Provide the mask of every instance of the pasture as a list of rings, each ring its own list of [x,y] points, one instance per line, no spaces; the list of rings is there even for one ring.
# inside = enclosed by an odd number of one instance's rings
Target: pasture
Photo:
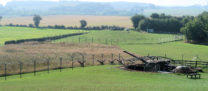
[[[132,26],[129,16],[81,16],[75,15],[77,16],[63,15],[57,15],[53,16],[45,16],[41,17],[44,19],[40,22],[40,26],[57,25],[74,26],[80,26],[80,20],[84,19],[85,20],[88,22],[88,26],[96,26],[107,25],[111,26],[115,25],[118,26],[131,28]],[[33,16],[25,17],[16,17],[4,18],[1,22],[1,24],[11,24],[9,23],[18,24],[25,24],[23,25],[33,24]]]
[[[208,90],[207,83],[208,85],[208,73],[202,73],[202,79],[192,80],[193,79],[188,79],[183,75],[171,74],[153,73],[149,72],[129,71],[119,69],[119,65],[103,65],[102,67],[99,63],[95,64],[101,66],[92,66],[92,54],[96,55],[96,60],[102,58],[100,54],[104,53],[106,61],[111,59],[111,54],[118,54],[114,56],[117,58],[119,53],[125,58],[132,58],[121,53],[124,49],[142,56],[152,55],[157,56],[165,56],[176,59],[181,59],[181,55],[184,54],[184,59],[191,60],[196,56],[199,56],[200,60],[207,61],[208,47],[205,45],[197,45],[184,43],[183,39],[183,35],[173,34],[154,34],[141,32],[127,31],[110,31],[104,30],[102,31],[87,31],[90,33],[83,35],[70,37],[45,43],[37,43],[35,42],[16,45],[8,45],[0,47],[0,55],[1,62],[8,62],[13,63],[7,65],[8,74],[19,74],[19,62],[24,63],[22,70],[24,72],[33,72],[33,65],[34,57],[39,63],[36,70],[44,70],[63,67],[62,72],[55,70],[37,72],[35,77],[33,73],[24,74],[20,80],[19,75],[8,76],[6,81],[3,76],[0,79],[0,87],[1,91],[20,91],[24,90],[35,91],[60,91],[58,90],[67,91],[69,90],[76,91],[139,91],[204,91]],[[25,38],[32,38],[50,36],[79,32],[79,30],[69,30],[45,29],[41,30],[33,28],[7,27],[1,27],[2,35],[9,39],[8,40],[12,40]],[[75,67],[72,71],[71,67],[73,68],[71,59],[72,55],[76,55],[79,54],[85,55],[86,63],[87,67],[81,68],[77,61],[82,60],[81,56],[75,58],[76,62]],[[0,67],[0,74],[4,76],[4,63]],[[63,66],[62,61],[58,61],[61,56],[63,59]],[[50,64],[48,60],[48,59],[50,57]],[[107,61],[106,64],[110,64]],[[5,38],[2,43],[6,40]]]
[[[208,56],[205,54],[208,54],[208,46],[204,45],[199,45],[184,43],[183,37],[182,35],[166,34],[156,34],[142,33],[136,32],[118,31],[93,31],[85,35],[71,37],[69,38],[65,38],[60,40],[56,40],[56,42],[74,42],[78,43],[80,37],[81,44],[82,43],[91,43],[93,38],[93,42],[96,43],[109,44],[116,45],[120,46],[123,50],[127,50],[134,53],[145,56],[149,55],[154,56],[166,56],[174,59],[178,59],[180,60],[182,59],[182,55],[184,55],[184,60],[191,60],[198,56],[200,58],[196,61],[208,61]]]
[[[5,81],[2,77],[0,82],[1,86],[0,84],[1,91],[15,91],[26,91],[80,91],[133,91],[204,91],[208,90],[207,83],[208,85],[208,74],[206,74],[202,73],[203,77],[203,79],[195,80],[188,79],[183,75],[168,74],[152,73],[137,72],[131,71],[127,71],[119,69],[118,66],[113,66],[108,65],[104,66],[94,66],[82,68],[75,68],[74,70],[70,69],[65,69],[61,72],[58,70],[51,71],[49,75],[47,72],[40,72],[35,76],[32,75],[34,74],[25,74],[21,80],[18,75],[8,77],[8,80]]]
[[[0,27],[0,45],[3,45],[5,41],[14,40],[24,39],[39,38],[53,36],[61,35],[65,34],[76,33],[80,32],[80,30],[69,30],[53,29],[40,29],[32,28],[16,27]]]

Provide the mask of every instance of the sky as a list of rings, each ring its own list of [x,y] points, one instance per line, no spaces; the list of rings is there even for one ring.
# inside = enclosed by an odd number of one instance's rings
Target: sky
[[[197,5],[195,4],[200,5],[206,5],[208,4],[208,0],[79,0],[82,1],[88,1],[103,2],[108,2],[117,1],[121,1],[136,2],[140,2],[149,3],[161,6],[184,6]],[[0,4],[6,5],[5,4],[8,2],[13,0],[0,0]],[[60,1],[58,0],[39,0],[40,1]],[[32,1],[30,0],[23,0],[26,1]],[[36,1],[38,1],[36,0],[34,0]]]

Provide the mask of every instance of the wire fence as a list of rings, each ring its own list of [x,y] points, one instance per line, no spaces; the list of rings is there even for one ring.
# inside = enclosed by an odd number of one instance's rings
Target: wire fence
[[[140,37],[141,38],[135,38],[131,39],[127,38],[98,38],[86,36],[72,37],[69,39],[58,40],[58,42],[62,42],[77,43],[97,43],[109,45],[113,45],[126,44],[160,44],[165,43],[178,41],[183,40],[183,35],[169,35],[171,36],[164,37],[160,37],[156,38],[152,37],[147,38],[149,37],[144,38]]]
[[[37,72],[46,71],[50,74],[50,70],[60,70],[61,73],[62,71],[62,69],[71,68],[73,71],[73,68],[78,67],[84,67],[89,66],[102,65],[109,64],[114,65],[118,64],[123,65],[125,64],[125,59],[123,59],[127,57],[124,57],[120,54],[116,54],[106,55],[102,54],[98,55],[84,55],[80,54],[82,55],[76,55],[70,56],[67,58],[61,57],[51,58],[49,57],[45,58],[45,61],[39,61],[38,59],[34,58],[29,61],[23,62],[9,62],[1,63],[0,66],[0,77],[4,77],[6,81],[8,76],[17,75],[19,75],[21,79],[24,76],[21,74],[32,73],[33,73],[35,77]]]

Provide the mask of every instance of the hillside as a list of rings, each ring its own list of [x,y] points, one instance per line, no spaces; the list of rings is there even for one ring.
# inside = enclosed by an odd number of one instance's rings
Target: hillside
[[[194,5],[196,6],[178,7],[166,7],[158,6],[151,4],[144,3],[128,2],[87,2],[72,0],[74,1],[61,1],[57,2],[43,1],[13,1],[9,2],[4,6],[0,6],[1,12],[0,10],[0,15],[7,16],[30,16],[35,14],[46,15],[93,15],[122,16],[131,16],[135,14],[140,14],[149,15],[156,12],[161,13],[165,13],[167,14],[179,16],[184,15],[197,15],[203,11],[207,11],[208,7],[208,6],[202,6]]]

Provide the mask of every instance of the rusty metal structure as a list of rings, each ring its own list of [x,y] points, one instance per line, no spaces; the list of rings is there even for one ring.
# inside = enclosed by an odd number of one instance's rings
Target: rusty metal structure
[[[163,57],[155,56],[149,56],[139,57],[129,52],[125,51],[122,51],[125,53],[131,56],[135,59],[137,60],[131,60],[131,64],[125,65],[126,68],[136,70],[147,71],[154,72],[163,71],[170,72],[177,67],[170,64],[171,60],[171,59]],[[136,61],[141,61],[142,63],[140,64],[136,63]]]

